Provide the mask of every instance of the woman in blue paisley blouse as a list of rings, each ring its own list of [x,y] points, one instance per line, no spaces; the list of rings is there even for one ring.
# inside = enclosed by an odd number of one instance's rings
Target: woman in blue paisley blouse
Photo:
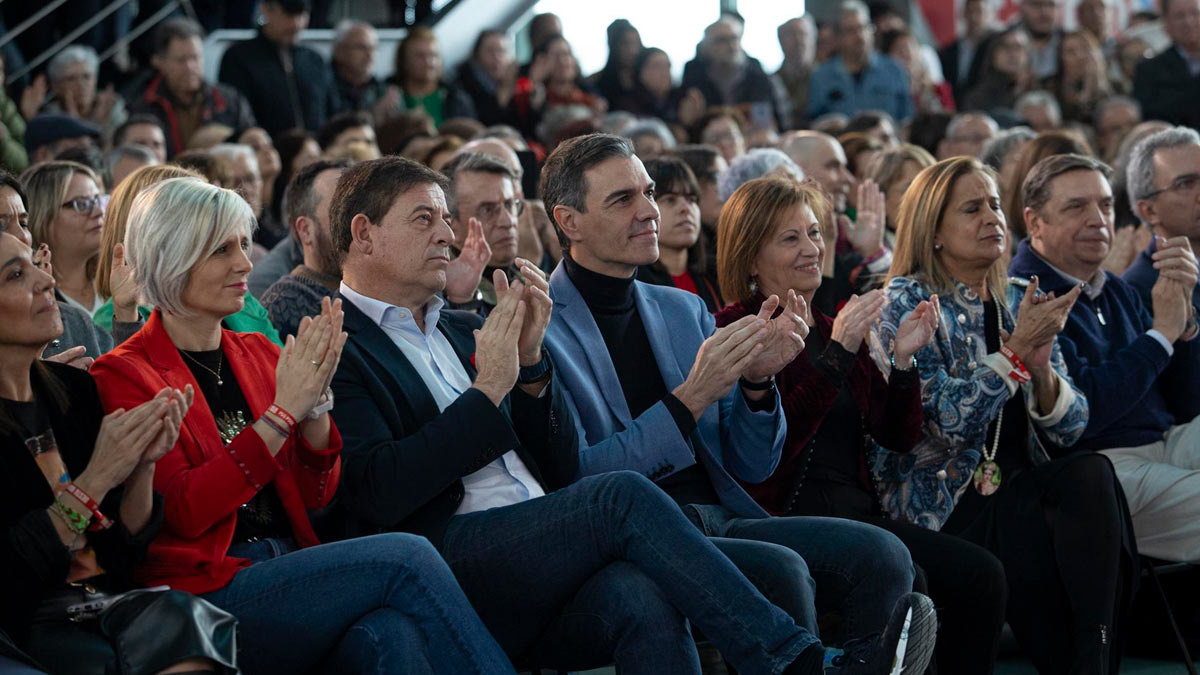
[[[1070,453],[1069,448],[1084,430],[1088,415],[1087,401],[1068,377],[1055,339],[1080,291],[1076,288],[1059,298],[1037,292],[1037,279],[1010,283],[1004,273],[1009,234],[994,173],[973,158],[959,157],[937,163],[918,174],[900,205],[898,236],[886,291],[889,299],[877,331],[882,345],[890,344],[903,318],[936,293],[942,306],[934,341],[915,355],[921,378],[926,437],[907,455],[878,451],[873,466],[885,510],[893,517],[962,537],[992,551],[1004,563],[1009,585],[1008,622],[1040,673],[1117,673],[1119,664],[1118,624],[1136,579],[1136,554],[1125,501],[1108,459],[1095,453]]]

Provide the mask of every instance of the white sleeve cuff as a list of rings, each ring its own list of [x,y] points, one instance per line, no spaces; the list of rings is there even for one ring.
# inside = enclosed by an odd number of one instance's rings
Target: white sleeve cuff
[[[1167,353],[1169,357],[1173,356],[1174,351],[1173,346],[1162,333],[1152,328],[1145,333],[1158,341]]]
[[[1044,416],[1039,414],[1037,410],[1036,396],[1026,396],[1026,405],[1029,416],[1032,421],[1042,427],[1050,427],[1061,421],[1075,401],[1076,396],[1075,391],[1069,382],[1055,371],[1055,376],[1058,381],[1058,395],[1052,410]]]
[[[1013,368],[1011,362],[999,352],[992,352],[983,358],[980,364],[988,367],[995,371],[1003,380],[1008,387],[1010,396],[1018,391],[1019,384],[1011,375]]]
[[[866,267],[870,272],[877,274],[887,272],[890,268],[893,257],[892,251],[885,249],[885,253],[878,259],[867,264]]]

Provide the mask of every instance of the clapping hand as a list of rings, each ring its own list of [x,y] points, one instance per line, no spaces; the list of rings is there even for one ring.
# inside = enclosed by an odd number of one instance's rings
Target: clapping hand
[[[847,238],[856,252],[865,257],[873,254],[883,248],[886,213],[884,194],[873,180],[867,179],[857,185],[856,218],[854,222],[844,221],[847,228]]]
[[[178,439],[181,424],[194,399],[194,388],[189,383],[183,391],[176,389],[165,389],[159,392],[160,397],[165,391],[167,402],[162,426],[157,434],[146,447],[141,458],[141,465],[153,464],[163,457],[175,444]]]
[[[519,339],[519,360],[522,367],[534,366],[541,361],[543,339],[550,320],[553,303],[549,295],[548,281],[543,271],[529,261],[519,258],[516,262],[526,283],[515,281],[512,289],[520,291],[522,300],[526,306],[526,313]],[[508,288],[507,278],[496,286],[498,294]]]
[[[886,302],[886,297],[880,288],[861,295],[852,295],[835,318],[830,340],[837,342],[848,352],[853,353],[857,352],[870,329],[877,321]]]
[[[275,404],[299,421],[305,419],[317,404],[328,387],[337,368],[347,336],[341,329],[344,315],[341,308],[341,299],[333,301],[323,297],[321,314],[317,317],[305,317],[301,322],[295,336],[289,336],[279,355],[276,371],[276,385]]]
[[[94,361],[94,358],[86,355],[86,346],[77,346],[46,358],[44,360],[71,366],[86,371],[88,370]]]
[[[473,387],[484,393],[498,407],[516,383],[520,367],[519,345],[527,313],[527,306],[523,298],[523,289],[519,282],[510,288],[502,270],[495,270],[493,278],[497,291],[497,304],[480,329],[474,330],[475,344],[475,362],[477,374]]]
[[[1035,374],[1046,371],[1050,367],[1049,360],[1054,338],[1063,328],[1074,304],[1082,291],[1082,285],[1077,285],[1059,298],[1053,293],[1038,295],[1038,278],[1033,276],[1020,303],[1016,326],[1006,341],[1007,346],[1021,359],[1029,370]],[[1002,302],[1002,298],[993,298],[997,302]]]
[[[757,317],[765,322],[764,326],[766,333],[762,342],[762,347],[751,359],[741,375],[751,381],[762,381],[774,375],[791,362],[801,353],[805,346],[804,339],[808,335],[809,327],[803,318],[807,313],[807,307],[804,299],[793,291],[789,289],[787,302],[780,314],[774,318],[770,318],[780,304],[777,296],[772,295],[763,304]]]
[[[491,250],[482,229],[481,223],[472,216],[468,221],[468,233],[462,245],[459,255],[448,264],[446,271],[446,285],[444,291],[446,299],[453,303],[459,304],[467,302],[474,298],[484,270],[491,257]]]
[[[914,354],[931,343],[939,326],[940,314],[940,303],[937,295],[932,295],[929,300],[921,302],[900,324],[893,339],[893,357],[896,364],[903,369],[908,368]]]

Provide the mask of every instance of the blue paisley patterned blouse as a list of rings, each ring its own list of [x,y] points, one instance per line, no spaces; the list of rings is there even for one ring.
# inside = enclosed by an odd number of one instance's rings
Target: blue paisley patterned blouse
[[[987,430],[1011,396],[1021,389],[1030,418],[1029,457],[1036,465],[1050,460],[1042,439],[1059,448],[1071,446],[1083,432],[1088,418],[1087,400],[1070,379],[1057,342],[1053,348],[1051,365],[1060,378],[1059,397],[1053,410],[1045,416],[1038,413],[1032,383],[1020,385],[1008,376],[1011,366],[999,352],[987,353],[984,332],[984,302],[965,285],[957,284],[954,293],[939,294],[941,310],[940,324],[932,343],[916,353],[921,379],[925,437],[910,453],[898,454],[877,447],[871,465],[885,512],[893,518],[937,530],[947,521],[957,501],[969,485],[987,439]],[[878,345],[890,345],[900,323],[922,301],[930,299],[931,290],[918,278],[896,277],[886,287],[888,298],[878,329]],[[1011,333],[1024,289],[1010,284],[1002,326]]]

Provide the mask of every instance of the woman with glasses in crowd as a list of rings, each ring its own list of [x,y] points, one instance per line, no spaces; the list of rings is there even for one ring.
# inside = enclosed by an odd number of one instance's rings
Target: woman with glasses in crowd
[[[96,292],[94,286],[101,237],[108,198],[99,188],[100,180],[90,168],[74,162],[52,161],[34,165],[20,176],[29,200],[29,227],[35,249],[46,244],[53,256],[53,267],[58,295],[90,315],[103,304],[103,300]]]

